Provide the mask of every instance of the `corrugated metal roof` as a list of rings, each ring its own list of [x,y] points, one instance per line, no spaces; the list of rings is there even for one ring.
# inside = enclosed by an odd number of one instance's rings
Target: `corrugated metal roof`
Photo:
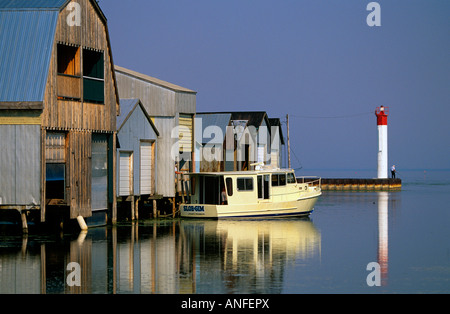
[[[120,129],[128,116],[136,106],[139,101],[139,99],[138,99],[132,98],[134,99],[120,99],[120,108],[121,106],[120,114],[117,118],[116,123],[118,129]]]
[[[148,119],[156,134],[159,136],[159,132],[154,124],[150,118],[146,110],[138,98],[132,98],[130,99],[120,99],[120,108],[121,106],[120,114],[117,118],[116,123],[117,129],[120,130],[126,121],[137,106],[137,105],[141,105],[140,106],[145,115]]]
[[[262,111],[242,111],[238,112],[201,112],[196,114],[221,114],[225,113],[227,114],[231,114],[231,120],[246,120],[248,121],[247,125],[250,126],[254,126],[258,128],[262,124],[263,120],[266,120],[267,125],[270,126],[269,121],[266,112]]]
[[[279,128],[279,133],[281,141],[282,146],[283,145],[285,144],[283,135],[282,130],[280,118],[269,118],[269,120],[270,126],[274,126]]]
[[[71,0],[0,0],[0,102],[43,102],[56,29],[59,13]],[[101,16],[106,20],[96,1],[90,0]]]
[[[115,65],[115,71],[118,72],[135,77],[137,78],[151,83],[171,90],[179,92],[194,93],[198,93],[194,91],[174,84],[161,80],[147,75],[134,71]]]
[[[0,102],[14,102],[43,101],[52,51],[59,11],[57,10],[0,10]],[[0,0],[0,7],[11,2],[17,3],[26,1],[10,1]],[[35,1],[33,0],[37,6],[37,2],[58,3],[63,1]]]
[[[0,0],[0,9],[49,9],[53,8],[54,9],[58,9],[62,7],[65,3],[70,0]]]

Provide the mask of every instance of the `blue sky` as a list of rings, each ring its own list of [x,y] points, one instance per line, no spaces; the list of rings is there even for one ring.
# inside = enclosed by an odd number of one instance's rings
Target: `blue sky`
[[[114,60],[117,64],[197,91],[197,111],[266,111],[270,116],[285,119],[286,114],[290,115],[292,166],[307,169],[373,169],[376,176],[378,146],[375,107],[382,105],[390,107],[389,126],[389,164],[396,164],[398,170],[410,168],[425,169],[450,168],[450,1],[432,0],[402,0],[378,1],[381,8],[381,27],[369,27],[366,22],[368,1],[360,0],[331,1],[319,0],[151,0],[101,0],[100,5],[107,18]]]

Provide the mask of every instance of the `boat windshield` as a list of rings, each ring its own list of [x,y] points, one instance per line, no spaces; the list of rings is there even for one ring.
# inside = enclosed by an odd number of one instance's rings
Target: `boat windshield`
[[[287,183],[289,184],[296,183],[296,179],[294,173],[287,173]]]
[[[272,174],[272,186],[285,186],[286,184],[286,173],[279,173],[275,174]]]

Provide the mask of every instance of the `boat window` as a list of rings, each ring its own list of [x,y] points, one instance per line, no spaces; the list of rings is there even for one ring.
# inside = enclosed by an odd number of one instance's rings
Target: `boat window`
[[[282,173],[284,174],[272,174],[272,186],[285,186],[286,184],[286,174]]]
[[[263,179],[262,175],[258,175],[257,178],[257,186],[258,194],[258,198],[261,199],[263,198]]]
[[[237,181],[237,190],[240,191],[252,191],[253,189],[253,178],[238,178]]]
[[[224,178],[222,175],[220,178],[220,204],[223,205],[227,205],[228,203],[227,194],[225,185]]]
[[[204,204],[208,204],[219,205],[220,203],[221,190],[220,183],[220,177],[214,176],[204,176]]]
[[[233,195],[233,191],[232,178],[226,178],[226,182],[227,192],[228,196],[232,196]]]
[[[191,195],[194,195],[195,193],[196,184],[197,178],[196,176],[191,176],[190,180],[191,182],[190,186],[191,190]]]
[[[288,173],[287,176],[287,183],[289,184],[296,183],[296,179],[294,173]]]
[[[279,186],[285,186],[286,184],[286,175],[284,174],[280,174],[279,177]]]
[[[272,186],[278,186],[278,175],[274,174],[272,176]]]
[[[257,178],[257,186],[258,198],[261,199],[269,199],[270,197],[269,193],[270,175],[258,175]]]

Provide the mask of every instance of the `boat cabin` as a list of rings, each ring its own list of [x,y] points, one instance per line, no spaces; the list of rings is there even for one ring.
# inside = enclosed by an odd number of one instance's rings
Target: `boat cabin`
[[[267,171],[248,171],[244,172],[222,172],[200,173],[192,174],[191,204],[228,205],[254,203],[256,200],[261,201],[280,201],[290,193],[297,193],[299,189],[306,189],[308,184],[298,184],[295,176],[294,171],[283,171],[279,172]]]

